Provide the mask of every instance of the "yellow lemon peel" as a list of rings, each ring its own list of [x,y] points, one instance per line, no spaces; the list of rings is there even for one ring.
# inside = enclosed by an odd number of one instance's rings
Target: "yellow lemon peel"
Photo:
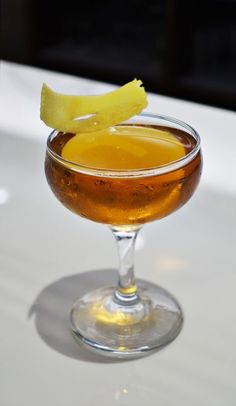
[[[40,116],[46,125],[59,131],[75,133],[84,132],[92,132],[113,126],[126,120],[135,115],[139,114],[147,105],[146,93],[141,80],[134,79],[134,80],[115,90],[105,94],[99,95],[82,96],[66,95],[52,91],[44,82],[42,87],[41,98],[41,112]]]

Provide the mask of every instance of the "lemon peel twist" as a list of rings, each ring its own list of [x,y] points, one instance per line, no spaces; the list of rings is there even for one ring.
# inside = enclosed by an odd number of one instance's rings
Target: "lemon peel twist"
[[[46,125],[59,131],[75,133],[83,132],[92,132],[107,128],[126,120],[135,115],[139,114],[147,105],[147,97],[141,80],[134,79],[134,80],[115,90],[101,95],[79,96],[61,94],[56,92],[51,89],[44,83],[42,87],[41,98],[41,108],[40,117]]]

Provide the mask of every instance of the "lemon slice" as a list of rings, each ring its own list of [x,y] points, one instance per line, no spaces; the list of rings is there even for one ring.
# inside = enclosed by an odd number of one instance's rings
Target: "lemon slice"
[[[41,118],[45,124],[59,131],[75,133],[84,132],[92,132],[107,128],[119,123],[141,112],[147,105],[147,100],[145,90],[140,80],[134,79],[134,80],[119,88],[111,92],[102,95],[80,96],[66,95],[54,92],[44,83],[42,87],[41,100]]]

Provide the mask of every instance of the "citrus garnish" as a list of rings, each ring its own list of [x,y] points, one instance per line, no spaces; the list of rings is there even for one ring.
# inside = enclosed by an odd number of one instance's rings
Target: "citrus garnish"
[[[43,83],[41,97],[41,118],[44,122],[48,126],[62,132],[79,133],[93,132],[110,127],[128,119],[133,116],[140,113],[147,105],[147,100],[145,90],[140,80],[134,79],[134,80],[115,90],[102,95],[80,96],[66,95],[55,92],[49,88],[46,84]]]

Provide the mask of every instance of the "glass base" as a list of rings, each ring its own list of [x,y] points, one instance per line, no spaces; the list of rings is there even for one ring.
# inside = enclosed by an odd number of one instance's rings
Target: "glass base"
[[[96,351],[116,358],[130,358],[139,357],[145,355],[154,350],[162,348],[175,339],[181,329],[183,321],[183,316],[181,308],[174,298],[166,291],[160,287],[151,283],[139,281],[138,300],[128,303],[118,300],[114,294],[116,287],[106,287],[95,290],[86,294],[75,303],[71,311],[71,317],[72,329],[75,337]]]

